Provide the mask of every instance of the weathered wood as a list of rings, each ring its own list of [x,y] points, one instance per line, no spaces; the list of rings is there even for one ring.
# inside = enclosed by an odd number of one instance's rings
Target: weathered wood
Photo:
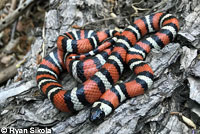
[[[0,128],[4,126],[12,126],[20,128],[35,126],[48,126],[57,134],[70,134],[74,133],[81,134],[116,134],[149,133],[161,133],[165,134],[170,133],[192,133],[192,129],[176,116],[169,113],[172,112],[181,112],[195,122],[196,124],[200,124],[200,115],[198,115],[199,105],[200,104],[198,94],[190,99],[188,94],[195,95],[194,92],[198,92],[199,70],[199,62],[197,50],[199,47],[200,25],[199,27],[200,13],[200,2],[196,0],[191,1],[187,0],[183,1],[172,1],[166,0],[164,4],[159,4],[154,0],[150,0],[146,2],[142,1],[140,4],[134,5],[140,8],[148,8],[155,7],[150,11],[166,11],[174,14],[180,19],[181,29],[176,41],[179,43],[171,43],[161,50],[152,50],[146,59],[154,70],[155,74],[155,81],[151,89],[143,95],[131,99],[126,101],[119,107],[99,125],[92,124],[88,119],[90,107],[86,108],[75,115],[59,112],[50,102],[50,101],[42,96],[35,85],[31,86],[24,94],[20,94],[14,97],[7,99],[6,103],[0,103],[1,112],[0,123]],[[125,27],[131,23],[129,18],[122,18],[125,16],[130,16],[135,13],[131,6],[132,1],[128,0],[121,0],[117,1],[113,0],[114,5],[106,1],[98,0],[88,0],[84,1],[80,0],[50,0],[51,9],[46,14],[45,35],[46,43],[46,49],[47,53],[54,47],[58,35],[71,30],[73,25],[84,26],[84,24],[93,24],[90,28],[101,29],[110,29],[116,26],[121,28]],[[19,72],[23,72],[22,79],[28,81],[35,80],[35,76],[37,67],[36,60],[37,55],[41,53],[43,40],[39,35],[36,40],[27,56],[27,62],[19,68]],[[65,89],[71,89],[79,84],[68,74],[63,74],[61,83]],[[98,20],[111,17],[110,10],[123,19],[118,19],[99,21]],[[132,72],[128,71],[123,76],[123,80],[127,80],[132,78]],[[10,90],[8,85],[0,89],[0,94]],[[190,106],[195,104],[195,107],[190,107],[191,111],[187,109],[186,105]],[[146,12],[139,12],[139,16],[143,16]],[[187,48],[182,46],[187,44]],[[16,85],[16,89],[21,86]]]

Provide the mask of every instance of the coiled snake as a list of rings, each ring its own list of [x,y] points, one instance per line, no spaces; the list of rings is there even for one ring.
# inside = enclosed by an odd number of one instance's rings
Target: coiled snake
[[[90,116],[90,120],[94,122],[101,120],[109,114],[125,100],[132,97],[143,94],[146,90],[150,88],[153,83],[153,72],[151,68],[144,60],[147,54],[150,52],[151,48],[160,49],[174,40],[179,29],[179,24],[177,19],[170,14],[158,13],[148,15],[137,20],[131,25],[126,28],[122,33],[113,30],[99,31],[97,32],[84,30],[69,32],[59,36],[57,40],[57,47],[42,60],[37,71],[37,83],[39,88],[52,102],[59,110],[66,112],[75,112],[82,109],[89,104],[93,104]],[[67,91],[63,89],[62,85],[58,83],[58,78],[62,71],[66,70],[74,76],[74,78],[83,83],[79,86]],[[137,75],[135,79],[128,82],[116,84],[123,72],[125,64],[128,64],[130,69]],[[143,36],[154,31],[158,31],[156,33],[149,37],[136,42]],[[86,58],[90,56],[93,58]]]

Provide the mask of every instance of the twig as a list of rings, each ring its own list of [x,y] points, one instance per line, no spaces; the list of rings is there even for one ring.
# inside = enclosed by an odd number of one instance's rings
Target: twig
[[[15,33],[18,22],[18,19],[13,23],[11,33],[11,38],[9,39],[14,40],[15,36]]]
[[[27,61],[27,58],[24,58],[16,64],[16,68],[18,68]]]
[[[12,0],[11,5],[10,12],[13,12],[16,8],[17,0]]]
[[[2,7],[3,9],[6,4],[7,0],[0,0],[0,9],[1,11]]]
[[[15,33],[18,22],[20,20],[20,16],[19,19],[18,17],[14,23],[13,23],[12,27],[11,36],[11,40],[13,40],[15,36]],[[17,0],[12,0],[11,10],[13,11],[17,8],[16,7]],[[23,4],[23,0],[20,0],[19,5],[19,6]]]
[[[128,17],[130,16],[125,16],[123,17],[110,17],[98,20],[96,20],[95,22],[91,22],[85,23],[82,27],[81,25],[80,29],[83,29],[87,26],[95,23],[95,24],[105,21],[117,19],[123,19]]]
[[[148,10],[150,9],[143,8],[139,8],[134,5],[140,4],[144,1],[141,1],[137,3],[134,3],[131,5],[135,12],[135,13],[132,14],[131,17],[136,16],[138,16],[139,11],[143,11]]]
[[[34,2],[36,2],[36,0],[28,0],[21,5],[15,10],[7,16],[2,20],[0,20],[0,31],[1,31],[8,26],[14,22],[24,11],[25,10]]]
[[[167,3],[168,1],[169,0],[164,0],[162,1],[151,8],[146,14],[148,14],[152,12],[154,10],[162,5]]]
[[[18,37],[18,38],[10,40],[9,42],[3,50],[3,52],[7,53],[11,53],[13,49],[17,46],[20,41],[20,37]]]
[[[12,26],[11,35],[11,40],[13,40],[15,35],[16,27],[18,22],[18,18],[13,24]],[[10,11],[10,13],[14,11],[16,8],[17,0],[12,0]]]
[[[0,84],[6,81],[12,77],[15,76],[16,72],[17,74],[17,70],[16,66],[17,62],[15,62],[15,63],[6,68],[1,70],[0,73]]]
[[[45,23],[44,21],[42,32],[43,43],[42,46],[42,60],[45,56],[45,48],[46,44],[45,31]]]
[[[185,123],[189,126],[193,128],[194,129],[196,129],[196,124],[190,119],[186,117],[181,113],[177,112],[172,112],[169,114],[173,115],[177,115],[181,117],[184,122]]]

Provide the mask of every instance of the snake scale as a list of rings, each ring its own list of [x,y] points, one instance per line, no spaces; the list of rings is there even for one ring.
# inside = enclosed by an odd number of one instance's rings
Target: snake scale
[[[170,14],[160,13],[150,14],[135,21],[120,33],[114,30],[97,31],[97,32],[90,30],[83,30],[67,32],[57,38],[57,47],[44,58],[38,67],[36,79],[39,88],[54,105],[58,109],[65,112],[75,112],[79,111],[89,104],[93,104],[90,114],[90,120],[93,122],[98,122],[108,115],[126,99],[143,94],[146,90],[150,88],[153,83],[153,72],[151,68],[144,60],[147,54],[150,52],[151,48],[160,49],[174,40],[179,29],[179,23],[176,17]],[[79,86],[69,90],[64,90],[61,84],[58,83],[59,76],[65,69],[77,80],[83,83]],[[128,82],[122,83],[116,83],[119,79],[123,72],[126,63],[136,76],[136,78]],[[157,32],[149,37],[139,40],[147,34],[153,32]]]

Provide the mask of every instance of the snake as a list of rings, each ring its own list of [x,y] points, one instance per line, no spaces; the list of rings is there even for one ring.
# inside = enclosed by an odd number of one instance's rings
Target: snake
[[[90,112],[89,120],[93,123],[104,120],[104,118],[110,114],[121,104],[126,100],[145,93],[145,92],[152,87],[154,74],[152,69],[145,60],[146,56],[152,48],[157,49],[161,49],[174,40],[179,30],[179,23],[177,18],[171,14],[159,12],[144,16],[136,20],[121,32],[114,30],[95,31],[93,30],[80,30],[68,32],[58,36],[57,41],[57,45],[41,62],[37,70],[36,78],[38,87],[42,92],[53,104],[56,108],[63,112],[75,113],[86,107],[84,106],[92,105]],[[62,85],[58,82],[59,76],[66,70],[81,84],[69,90],[65,90]],[[127,82],[118,82],[124,70],[126,65],[128,65],[131,71],[135,74],[135,78]],[[144,36],[150,33],[153,33],[149,36]]]

